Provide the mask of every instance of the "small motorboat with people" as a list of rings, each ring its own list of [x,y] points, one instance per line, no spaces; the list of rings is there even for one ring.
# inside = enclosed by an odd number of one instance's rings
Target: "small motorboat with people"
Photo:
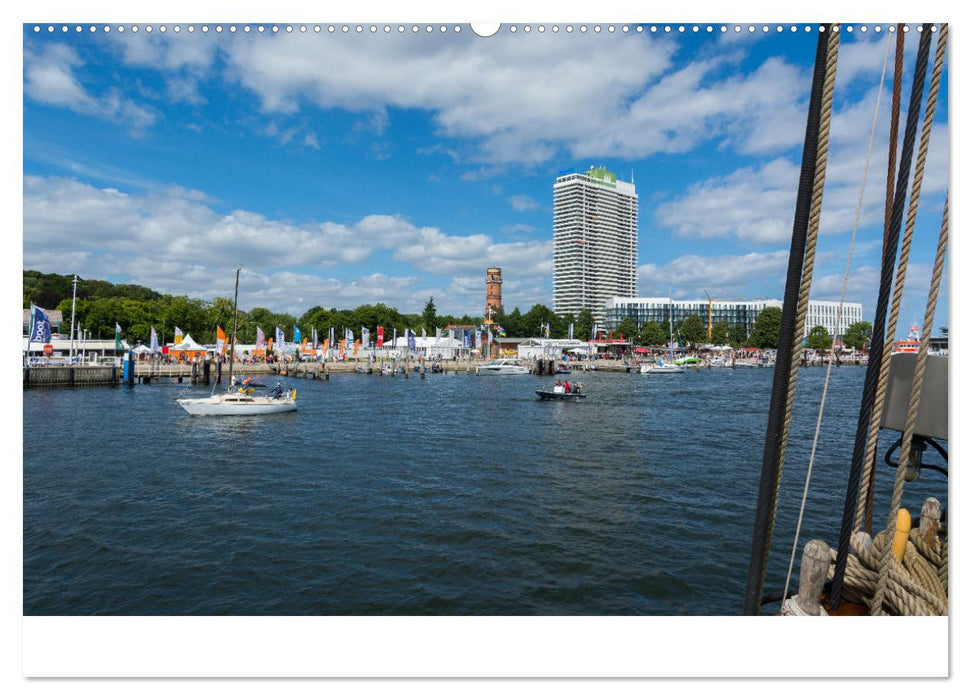
[[[530,373],[528,368],[522,366],[509,359],[498,359],[490,362],[479,367],[477,372],[481,375],[521,375]]]
[[[545,390],[535,390],[540,400],[568,400],[584,398],[586,394],[582,392],[582,385],[578,383],[571,383],[568,381],[556,381],[551,391]]]
[[[571,372],[570,368],[564,363],[560,363],[555,370],[555,374],[570,374]]]
[[[684,373],[684,368],[680,366],[668,363],[659,358],[654,362],[641,365],[640,370],[640,374],[677,374]]]

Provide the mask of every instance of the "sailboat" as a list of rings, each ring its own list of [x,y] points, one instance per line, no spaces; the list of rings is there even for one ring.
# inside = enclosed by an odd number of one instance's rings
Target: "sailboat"
[[[673,304],[669,314],[669,335],[672,340],[669,343],[669,349],[671,358],[671,362],[666,362],[660,358],[655,359],[654,363],[643,364],[640,368],[640,373],[645,374],[677,374],[684,373],[684,368],[674,363],[673,356],[673,348],[670,343],[673,342]]]
[[[218,394],[214,392],[211,396],[202,398],[179,398],[176,402],[192,416],[209,416],[226,415],[237,416],[260,415],[295,411],[297,407],[296,402],[296,390],[291,388],[285,390],[279,382],[265,395],[256,395],[252,387],[242,383],[238,387],[233,374],[233,367],[235,356],[235,345],[238,321],[238,289],[240,269],[237,269],[234,299],[234,320],[230,351],[229,384],[225,393]]]

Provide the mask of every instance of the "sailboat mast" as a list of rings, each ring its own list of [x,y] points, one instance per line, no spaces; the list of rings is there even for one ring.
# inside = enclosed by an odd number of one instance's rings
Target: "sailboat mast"
[[[234,313],[233,334],[231,340],[230,360],[229,371],[229,380],[227,386],[227,391],[231,391],[234,379],[233,369],[235,354],[235,343],[237,331],[238,311],[238,291],[240,268],[236,268],[236,277],[234,297]]]

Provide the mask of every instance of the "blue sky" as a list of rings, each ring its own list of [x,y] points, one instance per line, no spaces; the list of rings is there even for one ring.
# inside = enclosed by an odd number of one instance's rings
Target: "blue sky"
[[[103,31],[104,25],[23,25],[23,267],[143,285],[165,292],[207,298],[230,295],[233,267],[244,267],[240,305],[300,313],[315,305],[343,308],[380,301],[416,313],[432,295],[440,312],[481,314],[486,266],[503,267],[505,307],[552,304],[552,184],[559,172],[601,164],[635,182],[640,199],[639,294],[746,299],[782,296],[816,35],[802,24],[727,32],[643,26],[603,23],[554,23],[505,25],[492,38],[477,37],[466,25],[399,30],[397,25],[314,31],[315,24],[271,26],[202,22],[175,26]],[[870,26],[843,34],[813,299],[839,299],[888,37]],[[949,173],[946,70],[931,139],[901,324],[921,321]],[[846,299],[864,303],[864,318],[872,319],[879,265],[890,95],[885,89]],[[906,39],[904,109],[919,35],[913,26]],[[946,286],[939,304],[936,325],[947,323]]]

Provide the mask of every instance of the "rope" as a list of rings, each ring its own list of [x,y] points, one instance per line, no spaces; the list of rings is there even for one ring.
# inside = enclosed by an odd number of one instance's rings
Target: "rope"
[[[898,143],[898,137],[904,50],[904,24],[898,24],[896,30],[896,38],[893,89],[892,98],[887,180],[885,196],[884,237],[884,247],[889,234],[893,205],[896,177],[896,154]],[[859,531],[865,518],[865,531],[872,532],[872,507],[875,477],[876,449],[870,450],[869,445],[864,462],[864,468],[853,531]]]
[[[792,331],[794,323],[799,281],[801,276],[812,191],[819,127],[819,120],[826,63],[827,34],[832,27],[826,24],[817,39],[812,88],[810,98],[786,281],[778,352],[771,394],[755,518],[744,607],[744,615],[755,615],[759,613],[777,502],[783,410],[791,356]]]
[[[916,363],[901,447],[901,458],[897,470],[891,502],[891,520],[895,518],[902,499],[904,481],[912,440],[916,425],[929,344],[930,330],[932,325],[943,272],[943,265],[946,252],[948,236],[948,199],[946,198],[928,299],[926,307],[920,347]],[[878,586],[871,607],[871,613],[881,610],[892,557],[888,547],[883,556]],[[946,38],[946,32],[942,32],[938,44],[938,53],[942,52],[941,46]]]
[[[889,35],[878,89],[876,103],[867,148],[862,180],[843,280],[840,301],[837,311],[836,326],[837,330],[841,327],[844,305],[855,244],[861,218],[864,197],[868,176],[883,90],[890,50]],[[827,368],[807,470],[786,579],[783,595],[783,600],[787,599],[789,587],[794,566],[808,494],[823,416],[835,353],[835,349],[831,348],[828,359]]]
[[[907,175],[910,170],[926,72],[931,33],[930,24],[924,24],[920,40],[908,112],[899,171],[901,177],[897,178],[891,225],[885,236],[880,283],[874,323],[874,332],[866,374],[843,513],[832,594],[831,608],[838,606],[861,479],[869,424],[875,405],[874,401],[880,361],[883,352],[886,317],[907,187]]]
[[[927,153],[933,121],[947,38],[947,25],[943,25],[939,36],[921,135],[905,229],[903,236],[886,337],[880,364],[880,371],[875,400],[875,407],[882,407],[885,401],[889,372],[889,365],[909,261],[912,240],[920,197]],[[875,410],[871,418],[867,448],[867,464],[875,452],[878,440],[882,410]]]

